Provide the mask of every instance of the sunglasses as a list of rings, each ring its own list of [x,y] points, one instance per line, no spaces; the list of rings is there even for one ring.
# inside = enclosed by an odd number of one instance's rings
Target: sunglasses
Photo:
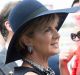
[[[73,33],[71,33],[71,39],[74,41],[80,41],[80,31],[78,31],[77,34]],[[79,39],[76,39],[77,38]]]

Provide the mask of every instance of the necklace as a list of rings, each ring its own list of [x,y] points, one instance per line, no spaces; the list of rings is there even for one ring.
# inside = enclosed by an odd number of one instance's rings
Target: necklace
[[[38,64],[37,64],[34,62],[28,59],[24,59],[24,62],[26,62],[30,64],[31,64],[31,66],[35,67],[46,74],[47,75],[55,75],[55,72],[49,67],[46,69],[42,66]]]

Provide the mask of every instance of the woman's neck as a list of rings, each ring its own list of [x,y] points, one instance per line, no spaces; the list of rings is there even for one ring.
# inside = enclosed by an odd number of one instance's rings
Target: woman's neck
[[[27,56],[25,59],[28,59],[41,66],[45,68],[48,68],[48,58],[46,57],[43,56],[45,55],[36,54],[38,53],[34,53],[32,54]],[[24,63],[23,62],[23,64],[24,64]]]

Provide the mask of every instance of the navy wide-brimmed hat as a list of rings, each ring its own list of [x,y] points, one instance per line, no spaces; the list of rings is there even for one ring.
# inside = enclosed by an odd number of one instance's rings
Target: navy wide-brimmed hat
[[[19,38],[19,33],[20,35],[21,31],[24,31],[22,30],[26,27],[25,23],[30,21],[35,18],[46,15],[51,14],[55,14],[53,13],[60,14],[60,20],[59,24],[57,28],[57,30],[59,30],[68,14],[68,13],[72,13],[77,11],[80,7],[74,7],[65,9],[53,10],[49,10],[44,6],[42,4],[35,0],[25,0],[20,2],[15,6],[17,7],[14,7],[10,13],[10,14],[8,18],[9,21],[11,26],[14,33],[14,34],[9,45],[7,53],[6,62],[7,63],[17,60],[22,59],[22,57],[20,53],[19,54],[19,50],[16,49],[15,44],[18,38]]]

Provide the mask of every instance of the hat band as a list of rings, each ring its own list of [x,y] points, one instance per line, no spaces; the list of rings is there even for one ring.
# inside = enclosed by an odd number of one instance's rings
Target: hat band
[[[27,16],[28,20],[35,18],[34,17],[36,18],[37,16],[45,11],[49,10],[43,7],[42,7],[38,9],[31,14],[29,16],[28,18]]]

